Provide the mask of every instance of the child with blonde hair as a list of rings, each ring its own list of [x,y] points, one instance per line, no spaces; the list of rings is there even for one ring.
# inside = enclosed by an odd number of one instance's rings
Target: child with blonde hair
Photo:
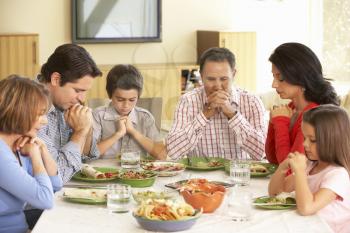
[[[304,138],[305,155],[298,152],[290,153],[287,159],[282,162],[275,173],[272,177],[269,184],[269,195],[276,195],[282,192],[290,192],[295,191],[297,210],[301,215],[310,215],[317,214],[326,221],[335,232],[350,232],[350,180],[349,176],[350,166],[350,120],[345,110],[337,106],[331,105],[322,105],[303,113],[302,130]],[[293,175],[285,175],[290,168]]]

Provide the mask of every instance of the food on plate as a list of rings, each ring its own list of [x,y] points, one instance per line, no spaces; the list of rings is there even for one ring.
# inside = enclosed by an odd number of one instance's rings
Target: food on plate
[[[149,199],[168,199],[173,197],[173,195],[168,192],[157,192],[148,190],[146,191],[142,191],[133,193],[133,196],[136,202],[140,203]]]
[[[158,176],[174,176],[179,174],[185,170],[185,165],[181,163],[172,162],[168,161],[156,161],[152,162],[142,163],[142,168],[147,171],[152,171],[158,174]]]
[[[275,207],[281,206],[284,210],[284,205],[289,206],[294,206],[296,205],[295,194],[294,192],[290,193],[283,192],[275,196],[271,197],[265,196],[254,199],[256,200],[254,202],[257,206],[266,208],[265,207],[269,208],[270,207],[268,206]]]
[[[224,164],[229,160],[223,158],[217,157],[213,157],[193,156],[189,156],[188,154],[187,158],[183,158],[178,160],[177,162],[184,164],[186,169],[192,170],[196,170],[211,171],[220,169],[224,168]]]
[[[96,179],[101,178],[105,178],[104,174],[102,172],[98,171],[91,166],[87,164],[83,164],[81,171],[81,174],[87,177]]]
[[[184,184],[188,183],[189,180],[182,180],[172,183],[166,184],[165,186],[169,188],[176,189],[180,189]],[[226,187],[224,188],[232,187],[235,185],[231,183],[229,183],[218,181],[208,181],[212,184],[220,185]]]
[[[279,204],[283,205],[284,204],[294,204],[296,203],[294,198],[290,197],[284,198],[274,197],[270,197],[267,201],[266,203],[271,204],[275,204],[273,205]]]
[[[221,161],[213,160],[209,162],[208,163],[209,168],[210,167],[214,167],[223,166],[223,163]]]
[[[190,205],[186,203],[179,203],[174,201],[166,200],[168,201],[162,200],[149,200],[146,202],[142,202],[135,212],[135,215],[149,219],[154,220],[182,220],[187,219],[191,217],[196,213],[194,208]]]
[[[252,204],[258,208],[273,210],[278,210],[291,209],[296,207],[296,201],[294,197],[288,193],[287,195],[279,195],[274,197],[264,196],[256,198],[255,199]]]
[[[89,189],[71,188],[66,188],[65,187],[63,196],[65,197],[74,198],[88,199],[97,200],[106,200],[107,195],[105,189]]]
[[[294,196],[293,193],[289,193],[283,192],[274,197],[270,197],[267,201],[266,203],[277,205],[275,204],[282,204],[280,205],[287,204],[296,204],[296,201]]]
[[[91,166],[87,164],[83,164],[81,172],[82,176],[88,177],[89,178],[98,179],[113,178],[118,176],[118,173],[116,172],[103,172],[105,173],[96,170],[96,169]]]
[[[213,160],[208,162],[200,161],[195,164],[196,167],[206,168],[207,167],[216,167],[223,166],[223,163],[219,161],[215,160]]]
[[[124,179],[144,179],[149,178],[154,176],[156,175],[152,172],[138,171],[133,171],[129,170],[131,171],[126,171],[122,172],[119,176],[119,178]]]
[[[210,213],[215,211],[221,204],[223,200],[226,190],[224,186],[211,183],[205,179],[192,179],[180,188],[180,194],[184,197],[185,201],[197,209],[203,209],[203,213]]]
[[[191,179],[189,180],[185,183],[181,185],[180,190],[181,191],[186,190],[190,192],[190,193],[201,192],[212,193],[217,191],[217,187],[222,185],[219,185],[210,182],[206,179],[196,178],[198,179]],[[222,186],[223,188],[224,191],[226,189]]]
[[[118,177],[118,172],[104,172],[105,179],[106,178],[113,178]]]
[[[165,163],[149,162],[151,163],[147,163],[142,166],[143,169],[148,170],[160,172],[165,171],[179,171],[184,169],[184,165],[179,163]]]
[[[251,164],[250,167],[250,172],[253,173],[268,173],[269,171],[264,165],[258,164]]]

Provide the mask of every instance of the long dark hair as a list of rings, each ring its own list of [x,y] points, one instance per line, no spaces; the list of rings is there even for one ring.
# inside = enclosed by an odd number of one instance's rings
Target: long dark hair
[[[320,160],[326,162],[337,165],[342,166],[347,169],[348,173],[350,171],[350,122],[349,117],[346,111],[341,107],[330,104],[322,105],[307,111],[303,115],[303,122],[307,123],[314,127],[317,146],[317,152]]]
[[[305,89],[304,96],[307,101],[314,102],[320,104],[330,104],[339,105],[340,101],[332,85],[330,84],[329,79],[324,78],[321,64],[315,53],[311,49],[304,45],[299,43],[284,43],[276,48],[268,60],[273,63],[281,73],[283,79],[290,84],[301,86]]]

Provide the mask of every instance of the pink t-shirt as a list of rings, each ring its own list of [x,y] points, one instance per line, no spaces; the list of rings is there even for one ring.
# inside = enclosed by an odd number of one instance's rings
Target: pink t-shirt
[[[322,171],[314,175],[310,175],[309,172],[316,163],[310,163],[307,168],[308,182],[311,192],[314,193],[323,188],[328,189],[332,191],[338,195],[337,199],[326,206],[322,209],[318,211],[318,215],[326,221],[335,232],[350,233],[350,179],[349,174],[345,168],[338,166],[330,165]]]

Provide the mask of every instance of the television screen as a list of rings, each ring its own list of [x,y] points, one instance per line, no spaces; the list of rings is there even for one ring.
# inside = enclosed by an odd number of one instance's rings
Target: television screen
[[[161,0],[72,0],[72,41],[76,43],[97,43],[120,42],[150,42],[161,41]]]

